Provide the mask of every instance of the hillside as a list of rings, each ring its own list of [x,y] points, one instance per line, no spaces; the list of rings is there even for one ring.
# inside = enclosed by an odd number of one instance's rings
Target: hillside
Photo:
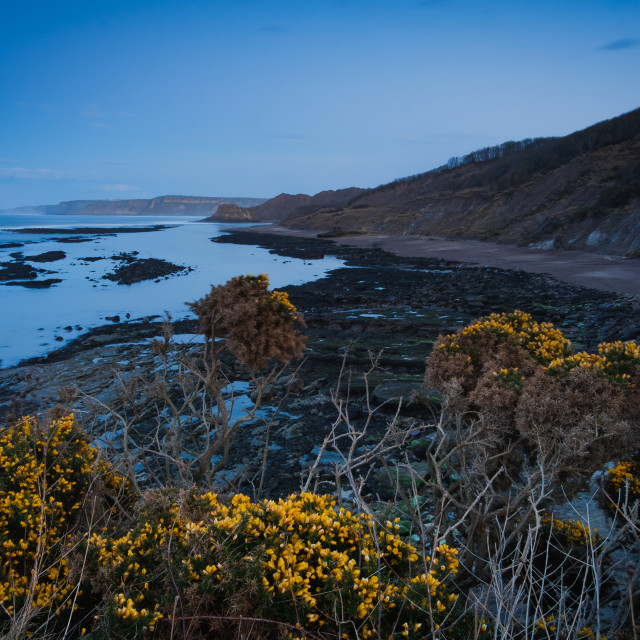
[[[230,203],[247,207],[262,203],[265,199],[237,197],[205,197],[168,195],[149,199],[108,200],[85,200],[65,201],[55,205],[45,205],[15,209],[11,212],[58,214],[63,215],[69,214],[98,215],[161,215],[165,214],[210,215],[221,205]]]
[[[605,255],[640,257],[640,113],[639,109],[560,138],[543,138],[508,143],[474,152],[462,158],[454,158],[440,168],[357,193],[344,204],[324,203],[313,198],[291,209],[297,196],[280,196],[253,209],[270,214],[255,219],[238,207],[233,210],[238,219],[274,220],[292,228],[326,230],[331,234],[362,233],[431,235],[447,238],[486,240],[492,242],[589,251]]]
[[[302,194],[292,195],[283,193],[271,199],[256,206],[247,207],[239,206],[239,203],[221,205],[209,221],[244,221],[269,222],[280,221],[292,215],[309,215],[328,208],[341,208],[347,206],[349,202],[363,194],[367,190],[356,188],[348,188],[335,191],[331,190],[323,191],[313,196]]]

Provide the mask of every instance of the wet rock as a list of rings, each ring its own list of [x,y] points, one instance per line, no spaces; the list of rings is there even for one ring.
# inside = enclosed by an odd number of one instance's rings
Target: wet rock
[[[103,279],[114,281],[120,284],[128,285],[146,280],[153,280],[164,276],[192,270],[191,267],[176,265],[165,260],[153,258],[137,259],[132,260],[129,256],[121,258],[125,263],[113,272],[102,276]]]
[[[44,263],[57,261],[66,258],[67,254],[63,251],[49,251],[37,255],[31,256],[26,256],[24,259],[30,262]]]
[[[57,243],[70,243],[68,244],[87,242],[92,242],[93,238],[89,237],[75,236],[59,238],[55,240]]]
[[[53,278],[53,279],[36,280],[14,281],[3,282],[2,284],[10,286],[21,286],[26,288],[41,289],[48,288],[63,281],[60,279]]]
[[[305,386],[303,380],[294,374],[289,375],[280,377],[276,382],[276,386],[282,389],[295,393],[300,391]]]
[[[18,280],[35,279],[41,270],[39,270],[29,265],[22,262],[2,262],[0,265],[0,281]]]

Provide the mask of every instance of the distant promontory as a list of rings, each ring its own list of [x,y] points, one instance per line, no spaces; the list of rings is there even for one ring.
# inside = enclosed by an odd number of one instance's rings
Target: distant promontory
[[[54,205],[45,205],[22,207],[10,210],[9,213],[35,213],[64,215],[68,214],[77,215],[207,215],[213,215],[220,205],[226,204],[244,207],[254,207],[266,201],[262,198],[234,197],[209,197],[169,195],[147,199],[99,200],[82,200],[64,201]]]

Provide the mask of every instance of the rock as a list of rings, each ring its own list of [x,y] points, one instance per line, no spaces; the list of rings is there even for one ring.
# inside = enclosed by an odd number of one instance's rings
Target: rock
[[[411,402],[414,394],[420,390],[420,384],[411,382],[388,382],[377,386],[373,389],[373,398],[380,403],[398,403],[401,399],[404,407]]]
[[[288,376],[283,376],[278,379],[275,386],[282,388],[295,393],[300,391],[304,386],[303,380],[295,376],[295,374],[292,374]]]
[[[22,262],[2,262],[0,265],[0,281],[20,280],[29,279],[35,279],[41,270],[35,268]]]
[[[54,279],[37,280],[15,281],[4,282],[3,284],[11,286],[21,286],[27,288],[39,289],[43,289],[48,288],[63,281],[61,279],[53,278]]]
[[[30,262],[36,262],[41,263],[57,261],[66,258],[67,254],[63,251],[57,250],[59,251],[50,251],[42,253],[37,255],[31,256],[27,256],[23,259]]]
[[[145,280],[157,280],[165,276],[185,271],[188,267],[174,264],[165,260],[153,258],[137,259],[133,257],[136,252],[122,256],[114,257],[114,259],[120,260],[125,263],[113,272],[102,276],[103,279],[114,281],[120,284],[128,285]]]

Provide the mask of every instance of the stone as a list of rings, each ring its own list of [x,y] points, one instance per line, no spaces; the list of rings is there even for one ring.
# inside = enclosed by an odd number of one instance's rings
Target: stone
[[[419,391],[421,384],[414,382],[396,382],[393,381],[381,384],[375,387],[373,391],[373,398],[380,403],[398,403],[401,399],[404,407],[411,402],[415,393]]]

